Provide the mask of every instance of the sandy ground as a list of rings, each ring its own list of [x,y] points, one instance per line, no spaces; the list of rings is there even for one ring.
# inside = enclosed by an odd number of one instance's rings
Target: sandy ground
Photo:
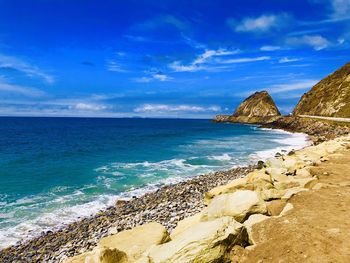
[[[315,262],[319,263],[326,262],[350,262],[350,148],[332,157],[327,161],[318,166],[313,168],[312,173],[319,175],[319,182],[326,185],[320,189],[300,193],[289,200],[295,208],[283,216],[278,218],[272,218],[253,226],[253,235],[257,243],[255,247],[246,249],[236,247],[232,250],[231,255],[232,262]]]

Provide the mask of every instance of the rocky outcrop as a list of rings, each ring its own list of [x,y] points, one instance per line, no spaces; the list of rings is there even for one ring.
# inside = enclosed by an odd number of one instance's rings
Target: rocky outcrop
[[[310,91],[304,94],[294,110],[292,115],[305,115],[320,116],[341,117],[350,118],[350,63],[348,63],[342,67],[316,84]]]
[[[265,123],[273,121],[279,118],[280,113],[272,98],[267,91],[260,91],[262,92],[257,92],[253,94],[243,101],[238,107],[232,116],[228,115],[217,115],[214,119],[215,122],[229,122],[252,123]]]
[[[235,117],[243,116],[250,117],[265,117],[276,116],[281,115],[272,98],[268,93],[267,91],[263,91],[259,92],[256,92],[243,101],[238,107],[233,115]]]
[[[263,124],[262,127],[267,128],[281,129],[286,130],[292,132],[300,132],[308,134],[310,139],[315,143],[318,143],[336,138],[350,133],[350,125],[342,124],[335,122],[326,121],[307,118],[303,118],[294,116],[283,116],[272,122]]]

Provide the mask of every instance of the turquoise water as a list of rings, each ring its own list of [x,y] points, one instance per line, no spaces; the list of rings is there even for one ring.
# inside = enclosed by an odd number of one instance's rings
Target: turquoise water
[[[0,231],[1,247],[14,243],[19,240],[37,235],[42,231],[57,227],[81,217],[88,216],[109,205],[113,204],[118,197],[128,197],[141,194],[165,184],[179,181],[195,175],[245,165],[270,156],[280,149],[300,148],[307,143],[306,137],[299,134],[290,134],[285,132],[260,129],[255,126],[232,124],[215,124],[207,120],[155,119],[114,119],[80,118],[4,118],[0,119]]]

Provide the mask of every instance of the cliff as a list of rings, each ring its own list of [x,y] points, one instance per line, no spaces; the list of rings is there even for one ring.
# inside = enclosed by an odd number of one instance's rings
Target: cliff
[[[309,115],[318,116],[341,117],[350,117],[350,63],[348,63],[342,67],[322,80],[318,83],[308,92],[304,94],[299,102],[293,112],[294,115]]]
[[[240,104],[236,110],[233,115],[217,115],[214,119],[214,121],[219,122],[229,122],[252,123],[264,123],[273,121],[279,118],[280,113],[272,98],[267,91],[263,91],[259,92],[256,92],[247,98]]]

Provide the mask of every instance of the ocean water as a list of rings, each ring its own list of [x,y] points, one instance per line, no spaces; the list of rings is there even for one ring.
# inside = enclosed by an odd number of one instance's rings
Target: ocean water
[[[262,129],[251,125],[229,124],[215,124],[207,120],[163,119],[114,119],[92,118],[17,118],[1,117],[0,125],[0,247],[5,247],[18,241],[38,235],[43,231],[57,228],[76,219],[90,215],[112,204],[119,198],[126,198],[158,188],[162,185],[177,182],[193,176],[213,171],[242,166],[273,156],[275,152],[301,148],[308,144],[307,136],[300,134],[293,134],[277,130]]]

